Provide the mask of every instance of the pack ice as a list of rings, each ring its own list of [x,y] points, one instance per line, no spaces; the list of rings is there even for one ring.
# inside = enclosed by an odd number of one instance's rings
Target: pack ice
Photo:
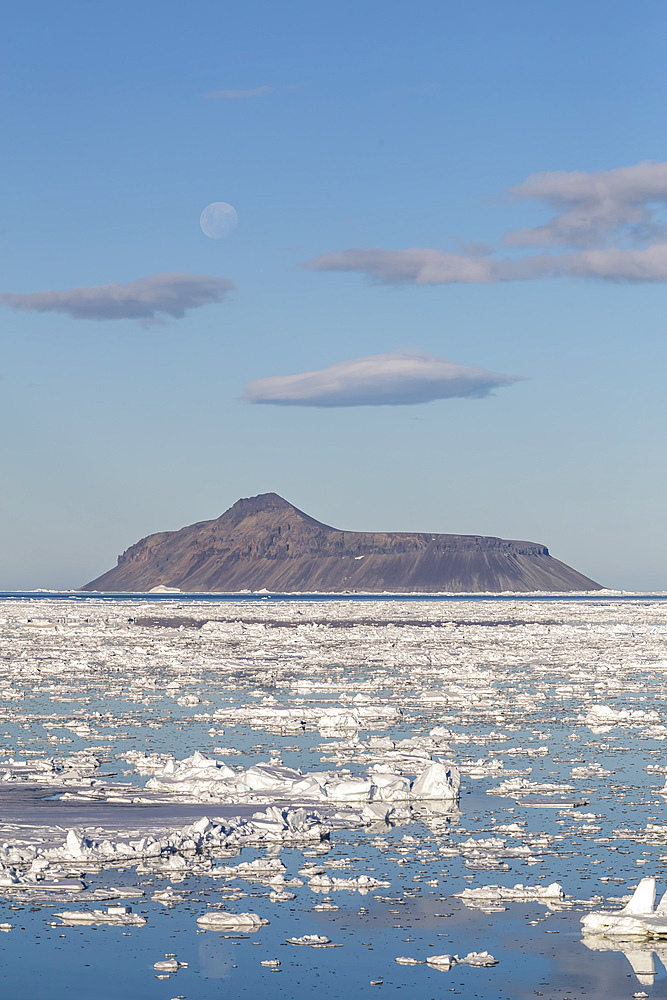
[[[344,803],[399,802],[431,800],[459,801],[460,775],[456,768],[434,760],[421,767],[413,781],[394,770],[374,770],[367,778],[343,776],[331,771],[305,773],[278,763],[258,763],[238,773],[223,761],[208,757],[198,751],[178,763],[171,759],[147,781],[146,788],[151,791],[188,796],[190,800],[231,802],[277,795],[301,803],[323,802]]]
[[[225,948],[210,932],[236,937],[228,989],[237,991],[259,958],[252,933],[271,920],[271,940],[311,946],[291,949],[291,964],[305,955],[303,988],[313,992],[319,953],[351,919],[359,928],[344,938],[352,975],[359,969],[359,992],[391,961],[391,972],[411,976],[408,966],[492,965],[491,955],[461,948],[461,926],[503,961],[503,992],[511,997],[516,967],[525,978],[538,967],[548,939],[550,976],[572,968],[571,931],[585,911],[576,966],[603,967],[607,951],[622,951],[644,984],[667,949],[667,913],[643,887],[622,910],[602,901],[608,882],[636,885],[638,866],[665,863],[666,805],[646,772],[666,776],[667,601],[580,599],[421,601],[231,600],[70,597],[0,600],[0,736],[0,897],[3,925],[41,926],[58,908],[60,922],[121,924],[123,915],[92,907],[142,897],[152,932],[203,932],[201,955]],[[519,946],[495,915],[511,904],[521,946],[535,941],[534,964],[504,961]],[[394,928],[408,944],[387,952],[378,948],[378,928]],[[138,955],[130,924],[106,938]],[[30,936],[16,929],[9,939],[19,947]],[[53,944],[37,933],[45,962]],[[408,946],[417,957],[391,960]],[[596,812],[576,811],[588,798]]]

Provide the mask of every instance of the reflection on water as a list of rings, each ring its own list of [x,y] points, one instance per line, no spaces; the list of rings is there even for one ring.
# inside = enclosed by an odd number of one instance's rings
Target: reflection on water
[[[233,967],[231,942],[218,935],[214,936],[206,934],[200,938],[198,950],[200,968],[203,974],[210,979],[221,980],[228,978]]]
[[[612,940],[596,935],[583,935],[582,942],[589,950],[599,952],[621,952],[630,964],[639,982],[643,985],[653,985],[657,973],[654,956],[658,958],[667,971],[667,942],[663,944],[655,941],[624,941]]]

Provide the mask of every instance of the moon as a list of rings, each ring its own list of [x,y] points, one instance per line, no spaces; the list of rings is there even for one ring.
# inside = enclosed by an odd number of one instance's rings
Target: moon
[[[205,207],[200,216],[200,226],[203,233],[211,239],[220,239],[230,234],[236,227],[238,220],[237,213],[233,206],[225,202],[214,202]]]

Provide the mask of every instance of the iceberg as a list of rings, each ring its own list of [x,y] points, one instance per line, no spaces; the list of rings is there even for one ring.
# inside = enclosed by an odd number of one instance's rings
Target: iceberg
[[[667,938],[667,893],[663,896],[659,905],[655,909],[656,882],[655,878],[647,877],[642,879],[636,888],[630,901],[619,911],[599,911],[588,914],[581,919],[585,934],[624,939]]]

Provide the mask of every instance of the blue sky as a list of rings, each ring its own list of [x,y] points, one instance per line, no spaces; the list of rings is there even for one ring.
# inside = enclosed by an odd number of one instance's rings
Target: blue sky
[[[241,496],[274,490],[320,519],[345,528],[479,533],[544,542],[555,555],[606,585],[630,589],[667,589],[665,509],[665,182],[666,8],[653,2],[418,2],[89,4],[17,4],[5,14],[0,304],[3,344],[0,387],[3,421],[0,588],[74,587],[110,568],[119,552],[145,534],[216,516]],[[429,402],[416,402],[428,376],[426,361],[405,391],[402,356],[430,356],[485,373],[470,391],[456,389],[441,365]],[[220,200],[235,206],[239,226],[222,240],[208,239],[198,225],[203,207]],[[155,275],[189,275],[187,296],[170,278],[156,293]],[[303,372],[324,372],[309,381],[310,402],[297,398]],[[180,319],[162,311],[165,287],[183,313]],[[361,357],[371,380],[349,389]],[[341,385],[323,401],[318,387],[331,384],[331,366]],[[137,293],[153,315],[134,316]],[[419,268],[402,251],[419,250]]]

